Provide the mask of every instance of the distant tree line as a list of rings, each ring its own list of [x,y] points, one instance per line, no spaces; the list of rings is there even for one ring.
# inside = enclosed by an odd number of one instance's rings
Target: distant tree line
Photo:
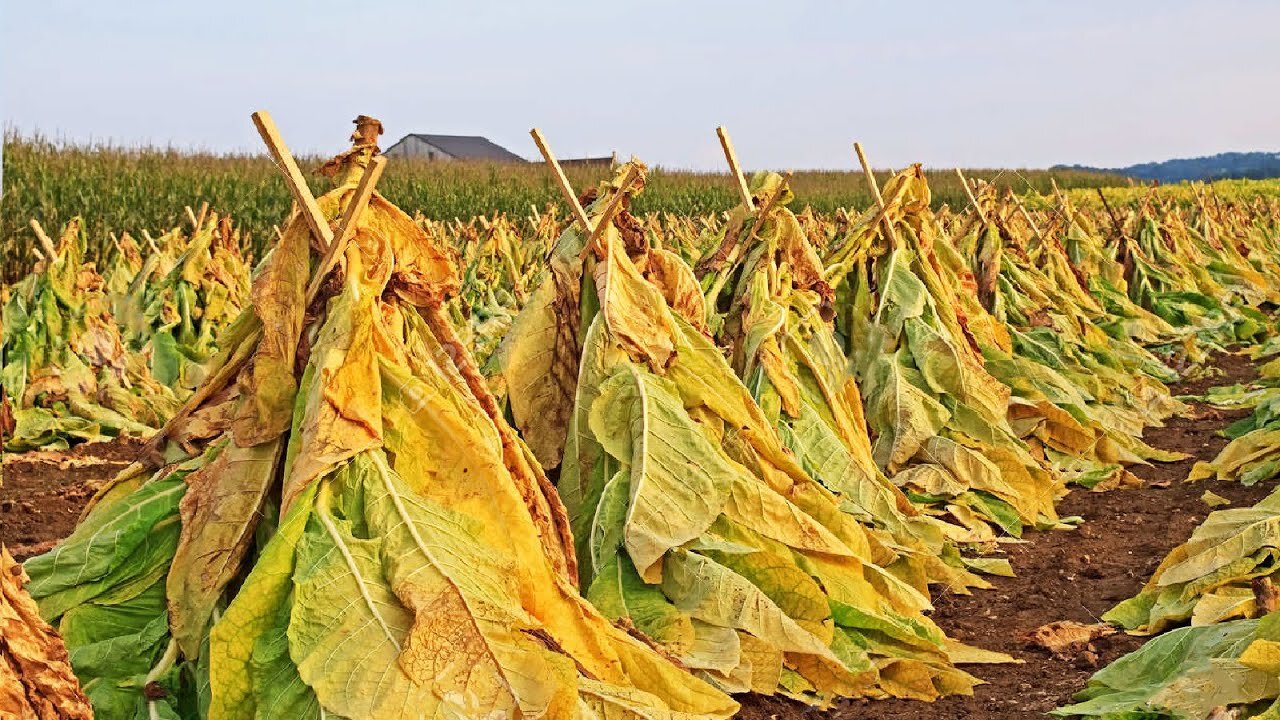
[[[1155,180],[1165,184],[1191,180],[1244,179],[1263,179],[1280,177],[1280,152],[1229,152],[1203,157],[1174,159],[1157,162],[1142,163],[1120,168],[1100,168],[1081,165],[1055,165],[1053,170],[1072,170],[1118,174],[1148,181]]]

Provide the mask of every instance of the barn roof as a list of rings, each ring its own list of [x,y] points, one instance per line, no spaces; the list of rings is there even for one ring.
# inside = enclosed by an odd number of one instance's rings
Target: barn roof
[[[512,162],[523,162],[524,158],[511,152],[482,136],[471,136],[414,133],[405,137],[416,137],[436,147],[451,156],[462,159],[473,159]]]

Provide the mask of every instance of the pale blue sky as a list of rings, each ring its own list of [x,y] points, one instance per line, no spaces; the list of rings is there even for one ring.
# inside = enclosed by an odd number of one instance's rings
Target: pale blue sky
[[[726,124],[747,167],[850,167],[852,140],[863,141],[877,167],[921,161],[931,165],[1043,167],[1060,161],[1112,165],[1233,150],[1280,150],[1280,2],[1151,0],[960,2],[718,2],[687,0],[560,2],[283,2],[238,0],[81,2],[0,0],[0,123],[73,140],[104,139],[226,150],[258,148],[248,114],[268,108],[297,152],[340,150],[356,113],[375,114],[386,125],[385,148],[406,132],[482,134],[529,158],[536,155],[527,128],[540,125],[560,155],[634,153],[651,164],[718,170],[722,161],[712,128]]]

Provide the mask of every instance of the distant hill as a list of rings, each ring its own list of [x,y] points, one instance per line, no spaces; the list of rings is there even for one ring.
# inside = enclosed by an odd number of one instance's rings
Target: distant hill
[[[1099,168],[1080,165],[1058,165],[1051,169],[1066,169],[1093,172],[1115,173],[1143,180],[1157,180],[1163,183],[1173,183],[1188,180],[1211,180],[1233,178],[1263,179],[1280,177],[1280,153],[1270,152],[1227,152],[1210,156],[1167,160],[1160,162],[1143,163],[1121,168]]]

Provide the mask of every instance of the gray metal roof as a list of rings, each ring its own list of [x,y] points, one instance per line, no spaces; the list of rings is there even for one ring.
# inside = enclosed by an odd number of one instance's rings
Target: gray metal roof
[[[481,136],[468,136],[414,133],[410,135],[416,137],[438,148],[449,155],[461,159],[474,159],[507,162],[525,162],[523,158]]]

